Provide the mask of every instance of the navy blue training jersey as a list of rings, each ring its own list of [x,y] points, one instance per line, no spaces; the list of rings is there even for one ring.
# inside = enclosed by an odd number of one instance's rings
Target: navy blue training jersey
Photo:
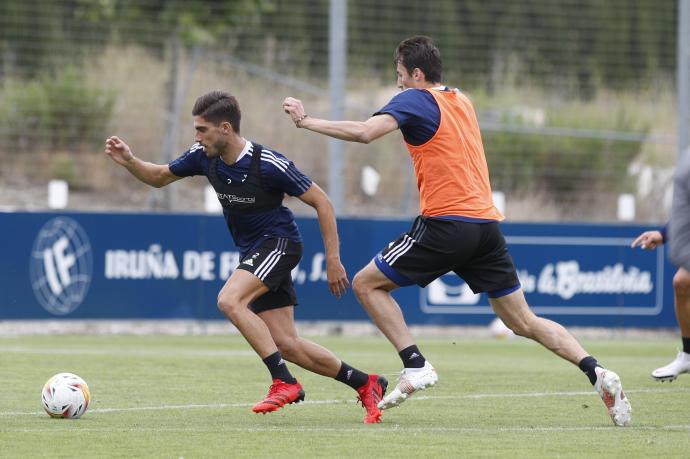
[[[428,90],[409,88],[396,95],[382,108],[373,115],[388,114],[395,118],[406,142],[412,145],[422,145],[432,138],[438,129],[440,122],[440,110],[432,94]]]
[[[282,205],[274,209],[261,213],[235,214],[231,216],[225,212],[226,222],[235,243],[243,256],[266,239],[273,237],[282,237],[301,243],[301,237],[291,210]],[[292,196],[300,196],[309,189],[312,183],[311,179],[298,170],[293,163],[280,153],[264,148],[261,152],[260,174],[262,186],[275,192],[286,193]],[[180,177],[202,175],[209,177],[209,160],[202,145],[195,144],[189,150],[169,164],[172,173]],[[242,183],[247,178],[254,153],[252,142],[247,142],[236,163],[229,165],[220,160],[217,172],[218,178],[230,184]]]

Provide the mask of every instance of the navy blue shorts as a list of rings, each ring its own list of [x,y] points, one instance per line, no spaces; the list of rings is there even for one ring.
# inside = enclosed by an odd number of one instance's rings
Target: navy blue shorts
[[[297,304],[297,298],[292,279],[292,271],[299,262],[302,256],[303,250],[302,244],[283,238],[269,238],[255,249],[248,253],[241,261],[237,269],[242,269],[251,272],[261,280],[270,290],[249,305],[250,309],[256,313],[288,306],[293,306]]]
[[[494,221],[479,223],[418,216],[409,232],[403,234],[377,255],[374,260],[378,268],[392,281],[401,286],[416,284],[424,288],[434,280],[451,271],[457,274],[467,283],[474,293],[488,292],[490,297],[499,297],[518,289],[520,285],[514,265],[498,223]]]

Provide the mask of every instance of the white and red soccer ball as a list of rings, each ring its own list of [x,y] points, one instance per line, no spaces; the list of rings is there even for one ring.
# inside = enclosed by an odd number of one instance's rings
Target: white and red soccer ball
[[[45,384],[42,391],[42,406],[49,416],[56,418],[67,418],[74,419],[78,418],[84,414],[88,408],[91,396],[88,386],[82,378],[72,373],[60,373],[51,377]]]

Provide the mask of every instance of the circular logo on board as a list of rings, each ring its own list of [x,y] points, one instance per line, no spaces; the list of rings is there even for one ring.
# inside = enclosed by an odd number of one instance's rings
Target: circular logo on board
[[[86,296],[91,281],[93,260],[91,245],[84,229],[74,220],[67,217],[57,217],[49,221],[42,227],[37,236],[32,249],[30,264],[30,276],[32,288],[35,296],[44,309],[55,315],[66,315],[78,308]]]

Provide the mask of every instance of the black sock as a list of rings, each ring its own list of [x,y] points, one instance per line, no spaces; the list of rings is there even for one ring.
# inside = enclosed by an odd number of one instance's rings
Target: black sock
[[[405,368],[422,368],[426,361],[416,345],[412,345],[400,351],[399,354]]]
[[[686,353],[690,354],[690,337],[682,337],[683,348],[683,352]]]
[[[355,390],[364,385],[368,382],[368,375],[357,369],[350,366],[342,360],[341,363],[341,367],[335,379],[351,387]]]
[[[296,380],[291,374],[287,367],[286,363],[282,358],[280,352],[276,352],[263,359],[263,361],[267,367],[271,375],[272,379],[280,379],[284,382],[288,384],[295,384]]]
[[[581,370],[586,374],[590,381],[593,386],[596,381],[597,377],[595,371],[595,367],[601,367],[595,358],[591,356],[587,356],[580,361],[578,365]]]

